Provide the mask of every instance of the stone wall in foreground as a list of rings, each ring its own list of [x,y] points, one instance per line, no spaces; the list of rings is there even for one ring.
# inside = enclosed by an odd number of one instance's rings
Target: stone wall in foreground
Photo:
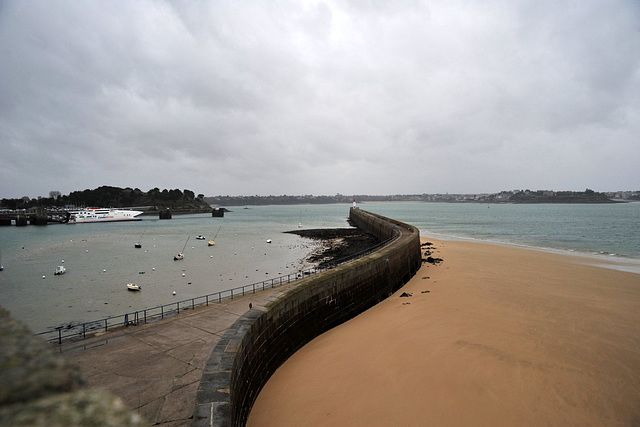
[[[225,334],[213,351],[205,367],[198,391],[193,426],[241,426],[245,424],[251,409],[261,389],[278,367],[300,348],[317,336],[357,315],[391,294],[405,284],[420,267],[421,263],[419,232],[415,227],[359,209],[351,208],[349,217],[358,228],[374,234],[382,240],[392,239],[376,251],[327,271],[298,282],[294,287],[277,295],[264,307],[255,307],[240,318]]]

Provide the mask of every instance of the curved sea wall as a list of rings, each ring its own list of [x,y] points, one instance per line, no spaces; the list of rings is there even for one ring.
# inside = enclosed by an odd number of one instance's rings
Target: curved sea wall
[[[298,282],[291,288],[278,294],[264,307],[255,307],[242,316],[224,335],[214,349],[204,369],[197,395],[193,426],[241,426],[245,425],[252,407],[261,389],[278,367],[300,348],[317,336],[357,315],[391,294],[405,284],[420,267],[421,259],[419,232],[415,227],[359,209],[351,208],[349,217],[357,227],[373,234],[387,243],[374,252]]]

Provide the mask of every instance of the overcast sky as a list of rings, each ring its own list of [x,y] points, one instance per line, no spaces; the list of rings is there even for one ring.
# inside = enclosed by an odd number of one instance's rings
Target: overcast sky
[[[111,1],[0,1],[0,198],[48,196],[50,190],[67,193],[103,185],[148,189],[187,189],[207,195],[247,195],[477,193],[515,189],[584,190],[640,190],[640,2],[636,0],[368,1]]]

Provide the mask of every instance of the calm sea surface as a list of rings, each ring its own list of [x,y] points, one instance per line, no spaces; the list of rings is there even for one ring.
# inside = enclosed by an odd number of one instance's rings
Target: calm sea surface
[[[345,227],[350,205],[340,205],[234,207],[222,218],[213,218],[209,215],[174,216],[171,221],[145,217],[139,222],[14,227],[0,227],[0,262],[5,268],[0,274],[0,305],[37,332],[68,322],[83,322],[199,296],[293,273],[302,267],[301,259],[315,247],[312,242],[284,232],[297,229],[300,222],[304,228]],[[415,225],[427,236],[468,238],[575,252],[627,261],[640,267],[640,203],[596,205],[510,205],[411,203],[367,203],[361,208]],[[131,282],[139,284],[143,290],[138,293],[127,292],[125,284]],[[65,265],[67,273],[58,277],[53,275],[56,265]],[[173,262],[173,254],[184,250],[186,259]],[[216,246],[209,247],[206,242],[215,237]],[[133,248],[136,242],[142,242],[142,249]],[[195,240],[200,233],[206,240]]]

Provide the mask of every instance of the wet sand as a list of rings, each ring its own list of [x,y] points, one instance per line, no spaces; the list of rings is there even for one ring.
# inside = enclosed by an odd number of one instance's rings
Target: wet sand
[[[391,297],[356,318],[315,339],[286,362],[264,387],[250,415],[249,426],[392,426],[457,426],[480,425],[502,426],[575,425],[640,425],[640,274],[598,266],[608,261],[484,243],[427,239],[435,244],[434,256],[445,259],[440,265],[425,264],[409,283]],[[399,297],[404,291],[412,296]]]

